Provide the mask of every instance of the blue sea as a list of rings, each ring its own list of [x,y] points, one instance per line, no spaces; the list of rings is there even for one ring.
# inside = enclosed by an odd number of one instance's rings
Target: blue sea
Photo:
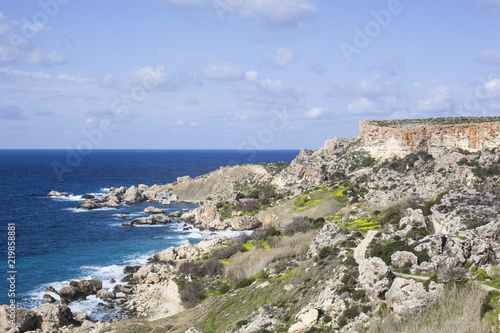
[[[197,243],[211,234],[207,231],[192,230],[183,231],[182,224],[173,223],[162,226],[123,227],[117,217],[123,211],[129,212],[128,219],[144,216],[143,209],[150,205],[161,207],[159,204],[143,203],[131,206],[122,203],[119,210],[106,208],[90,211],[75,210],[76,206],[84,202],[80,197],[85,194],[92,194],[98,198],[112,187],[122,186],[163,184],[175,181],[177,177],[187,175],[194,177],[214,170],[222,166],[249,163],[289,162],[298,154],[297,150],[260,151],[256,154],[231,150],[96,150],[85,156],[75,156],[64,150],[0,150],[0,223],[2,230],[0,237],[0,252],[4,277],[0,292],[0,304],[8,304],[9,296],[7,249],[7,223],[15,223],[16,231],[15,271],[17,271],[15,285],[16,303],[22,307],[31,308],[44,304],[42,300],[46,287],[51,286],[58,290],[74,279],[102,279],[105,288],[112,288],[111,277],[117,281],[124,277],[123,267],[127,265],[142,265],[155,253],[172,246],[177,246],[185,242]],[[96,298],[91,296],[88,300],[70,305],[73,312],[86,310],[94,319],[108,319],[114,316],[113,310],[106,310],[99,306]],[[174,203],[167,208],[167,213],[185,208],[192,209],[197,206],[190,204]],[[52,190],[68,193],[69,198],[47,198],[46,195]],[[222,233],[231,236],[234,232],[227,231]]]

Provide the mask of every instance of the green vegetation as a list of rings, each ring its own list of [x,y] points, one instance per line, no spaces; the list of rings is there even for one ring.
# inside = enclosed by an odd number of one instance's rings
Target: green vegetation
[[[391,255],[398,251],[406,251],[414,253],[418,258],[418,262],[429,261],[430,259],[429,255],[424,251],[417,251],[414,249],[417,244],[412,246],[408,245],[405,241],[401,240],[380,242],[375,240],[370,244],[369,251],[370,257],[380,257],[386,264],[391,265]]]

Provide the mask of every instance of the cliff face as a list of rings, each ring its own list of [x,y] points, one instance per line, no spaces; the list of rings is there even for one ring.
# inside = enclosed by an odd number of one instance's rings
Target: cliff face
[[[411,120],[407,122],[377,121],[360,121],[360,135],[364,143],[364,149],[376,158],[403,157],[415,151],[426,151],[435,156],[442,148],[454,149],[458,148],[474,152],[483,149],[490,149],[500,146],[500,117],[491,118],[478,118],[484,120],[476,123],[468,123],[437,121],[431,119],[421,120]]]

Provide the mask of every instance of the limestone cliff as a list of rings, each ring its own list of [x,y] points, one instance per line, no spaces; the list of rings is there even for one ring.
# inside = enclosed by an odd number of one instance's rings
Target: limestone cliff
[[[361,121],[359,125],[360,131],[360,136],[363,141],[363,148],[376,158],[403,157],[413,152],[420,151],[426,151],[434,156],[444,148],[453,149],[462,149],[474,152],[484,149],[494,148],[500,146],[500,117],[481,117],[475,118],[461,117],[459,118],[440,118],[382,121]]]

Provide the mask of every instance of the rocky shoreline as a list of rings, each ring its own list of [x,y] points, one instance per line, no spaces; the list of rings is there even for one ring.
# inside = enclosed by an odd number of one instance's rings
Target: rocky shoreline
[[[166,216],[162,208],[151,206],[143,210],[148,216],[125,222],[124,227],[182,221],[186,227],[213,231],[226,230],[255,230],[252,234],[237,239],[211,238],[194,245],[187,244],[157,252],[143,267],[125,267],[126,277],[112,290],[102,289],[102,281],[74,281],[57,292],[69,303],[95,293],[105,307],[122,309],[122,313],[133,319],[103,323],[89,321],[84,314],[69,315],[66,305],[52,303],[33,310],[17,309],[24,328],[36,322],[40,330],[58,321],[46,313],[56,314],[64,324],[60,331],[98,330],[132,332],[135,323],[145,330],[167,329],[173,332],[242,332],[247,333],[285,331],[295,333],[330,331],[343,333],[392,331],[397,327],[417,321],[432,332],[447,319],[449,325],[462,319],[464,309],[458,314],[444,312],[466,305],[469,317],[462,323],[465,331],[487,332],[500,325],[500,233],[500,156],[497,138],[478,138],[489,144],[468,151],[455,143],[469,132],[434,142],[431,149],[402,142],[396,155],[391,147],[392,136],[380,137],[381,124],[353,139],[333,138],[314,151],[304,150],[289,164],[283,163],[224,167],[196,178],[180,177],[176,182],[164,185],[113,188],[100,202],[86,202],[88,207],[117,203],[155,202],[166,205],[174,201],[196,202],[200,205],[191,211],[177,211]],[[388,153],[388,159],[371,152],[373,147]],[[419,133],[420,129],[406,126],[405,130]],[[56,298],[47,293],[46,300],[52,302]],[[440,302],[453,305],[443,307]]]

